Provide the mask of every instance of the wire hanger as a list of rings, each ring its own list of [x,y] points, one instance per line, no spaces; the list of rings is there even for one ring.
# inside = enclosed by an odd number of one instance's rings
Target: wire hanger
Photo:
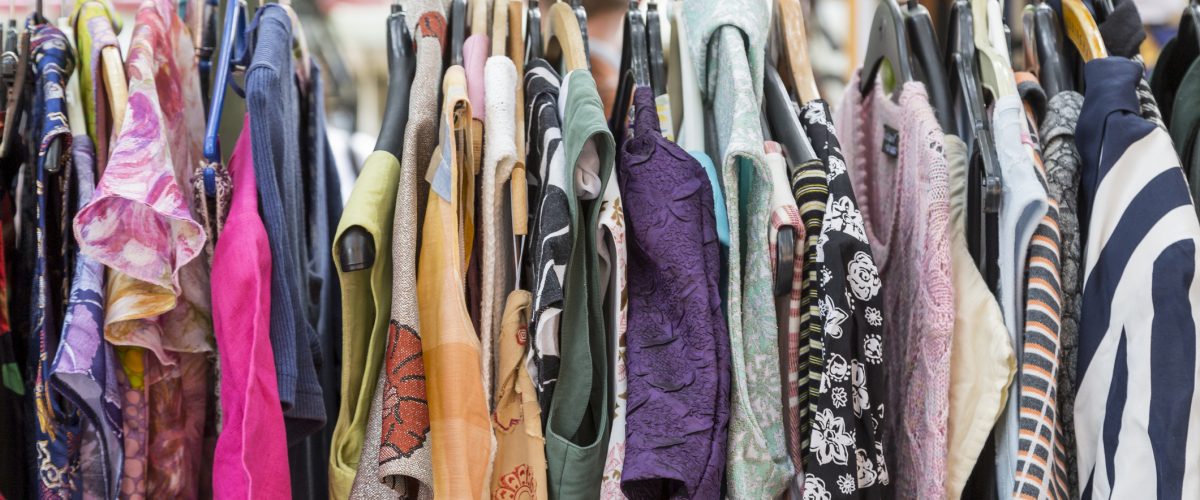
[[[564,69],[563,74],[576,70],[589,68],[584,42],[576,14],[568,4],[559,2],[551,6],[548,15],[544,45],[544,56],[549,61],[560,59]]]
[[[924,84],[939,122],[943,130],[951,130],[953,123],[953,115],[949,99],[949,84],[939,54],[939,46],[928,10],[916,0],[908,0],[904,14],[906,28],[915,62],[914,68],[916,77]]]
[[[1025,64],[1028,69],[1037,76],[1048,97],[1052,97],[1062,91],[1071,89],[1071,84],[1067,78],[1057,15],[1053,9],[1042,0],[1036,0],[1025,7],[1023,14]]]
[[[899,88],[904,83],[912,81],[912,67],[909,57],[908,41],[905,33],[903,17],[895,0],[881,0],[875,10],[862,69],[859,90],[864,96],[872,91],[877,77],[886,61],[894,78],[895,88]]]

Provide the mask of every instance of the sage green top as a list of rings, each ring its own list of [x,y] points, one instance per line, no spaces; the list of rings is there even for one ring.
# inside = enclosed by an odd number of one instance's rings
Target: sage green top
[[[594,499],[600,489],[610,425],[608,395],[609,370],[606,354],[606,334],[600,297],[599,260],[596,238],[602,192],[610,177],[615,157],[614,139],[609,131],[595,81],[588,70],[576,70],[566,75],[560,91],[560,110],[564,113],[563,136],[567,169],[567,193],[571,230],[572,246],[565,272],[565,294],[561,328],[561,370],[548,415],[546,433],[546,453],[551,498],[562,499]]]
[[[370,409],[383,356],[390,310],[392,286],[392,232],[395,203],[400,171],[400,161],[386,151],[375,151],[367,158],[337,227],[332,253],[341,286],[342,318],[342,358],[341,401],[331,446],[329,476],[331,498],[349,498],[364,441]],[[355,271],[346,271],[341,268],[339,242],[346,231],[355,226],[363,228],[373,239],[375,260],[371,268]]]

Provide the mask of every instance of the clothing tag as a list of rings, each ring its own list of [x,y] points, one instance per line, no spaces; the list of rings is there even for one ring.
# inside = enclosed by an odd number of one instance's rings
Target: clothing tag
[[[670,98],[668,94],[663,94],[655,98],[656,108],[660,125],[661,132],[664,137],[671,142],[675,142]]]
[[[899,134],[897,130],[886,125],[884,127],[884,135],[882,147],[882,152],[887,155],[893,158],[898,157],[898,150]]]
[[[434,158],[440,157],[432,175],[431,185],[431,189],[445,201],[451,202],[451,169],[454,167],[451,156],[451,148],[444,148],[439,146],[440,151],[436,151]]]

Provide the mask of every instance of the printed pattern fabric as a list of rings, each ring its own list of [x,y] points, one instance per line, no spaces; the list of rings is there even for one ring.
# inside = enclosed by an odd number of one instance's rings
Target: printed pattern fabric
[[[55,357],[50,383],[52,388],[62,394],[82,411],[86,430],[96,433],[96,444],[99,448],[92,460],[98,465],[99,483],[90,485],[91,473],[86,469],[90,453],[82,453],[84,480],[83,486],[86,494],[111,498],[116,496],[122,468],[123,439],[120,389],[117,382],[117,360],[113,347],[103,338],[104,310],[104,266],[93,259],[77,253],[69,301],[65,315],[61,342]],[[75,188],[73,194],[75,211],[91,200],[95,188],[94,155],[90,140],[86,135],[78,135],[73,138],[72,153]]]
[[[1074,411],[1081,498],[1159,497],[1178,498],[1195,493],[1195,457],[1200,456],[1200,441],[1182,436],[1195,436],[1194,422],[1200,421],[1195,380],[1200,376],[1196,335],[1200,288],[1196,287],[1197,247],[1200,242],[1200,228],[1185,177],[1167,132],[1143,117],[1136,89],[1142,74],[1141,65],[1118,56],[1089,61],[1084,68],[1088,92],[1079,116],[1075,139],[1081,158],[1079,215],[1083,226],[1085,271],[1079,332],[1078,383]]]
[[[622,486],[629,498],[719,498],[728,432],[731,353],[719,297],[720,257],[711,187],[704,169],[690,154],[661,135],[651,89],[642,86],[635,92],[636,114],[634,135],[623,144],[618,180],[625,205],[629,235],[629,275],[638,277],[629,284],[629,310],[627,340],[628,405],[625,457]]]
[[[1074,402],[1076,391],[1076,378],[1083,270],[1080,223],[1077,210],[1080,180],[1080,157],[1075,145],[1075,130],[1084,97],[1075,91],[1064,91],[1050,98],[1049,105],[1040,130],[1049,197],[1058,201],[1059,207],[1061,299],[1063,307],[1060,317],[1059,347],[1057,379],[1057,412],[1063,435],[1062,447],[1066,450],[1064,466],[1068,477],[1066,483],[1071,498],[1078,498],[1076,444],[1074,426]]]
[[[803,105],[800,119],[818,155],[828,170],[827,184],[829,194],[815,254],[820,270],[818,281],[820,315],[813,320],[822,324],[820,343],[810,341],[810,357],[822,359],[820,367],[810,366],[810,370],[820,370],[822,376],[809,384],[819,384],[812,411],[812,426],[805,472],[805,498],[823,498],[861,496],[876,498],[882,496],[890,480],[884,454],[881,427],[884,418],[883,391],[883,345],[884,327],[882,285],[861,214],[827,105],[824,101],[816,100]]]
[[[769,237],[773,278],[783,271],[791,274],[790,289],[782,295],[776,295],[776,312],[779,331],[779,342],[782,402],[784,410],[784,426],[788,454],[797,470],[797,478],[802,477],[803,454],[800,420],[800,379],[801,345],[802,341],[807,352],[807,339],[802,339],[801,302],[803,285],[805,228],[789,185],[786,162],[779,144],[772,140],[765,143],[766,159],[772,178],[772,206]],[[777,252],[779,231],[790,227],[794,232],[793,260],[791,269],[781,269],[778,260],[781,255]]]
[[[821,285],[820,270],[816,257],[829,190],[825,165],[819,158],[805,163],[790,165],[789,173],[793,193],[805,231],[805,238],[801,243],[804,250],[802,284],[800,304],[801,335],[798,356],[798,412],[796,416],[800,429],[800,447],[802,455],[806,455],[809,444],[812,418],[819,393],[820,351],[823,325],[820,312],[819,301]]]
[[[1046,212],[1033,234],[1027,256],[1025,291],[1026,304],[1018,399],[1020,432],[1016,454],[1016,469],[1013,497],[1054,498],[1068,499],[1066,456],[1062,427],[1058,419],[1057,384],[1061,353],[1059,335],[1061,326],[1062,292],[1060,273],[1061,240],[1059,203],[1055,197],[1048,195]],[[1031,110],[1026,108],[1026,129],[1021,138],[1033,162],[1038,179],[1048,191],[1049,186]]]
[[[525,76],[527,140],[527,165],[538,167],[527,169],[530,200],[537,200],[534,222],[531,227],[533,274],[530,284],[533,289],[533,303],[530,322],[533,339],[529,363],[543,414],[548,413],[560,367],[560,345],[559,330],[564,296],[563,287],[566,265],[571,248],[568,205],[566,189],[567,179],[558,106],[560,78],[550,64],[539,58],[528,62]]]
[[[548,485],[546,477],[545,441],[542,434],[541,412],[525,360],[528,343],[528,320],[532,296],[528,291],[514,290],[508,297],[497,342],[498,360],[496,406],[491,423],[498,442],[491,480],[491,495],[494,500],[546,500],[548,496]]]
[[[600,300],[606,306],[606,325],[609,335],[607,340],[610,358],[613,362],[610,393],[612,400],[611,427],[600,493],[602,499],[621,500],[625,498],[621,488],[621,483],[626,451],[626,421],[628,404],[627,344],[628,311],[627,268],[628,252],[624,210],[615,168],[603,194],[597,230],[597,248],[600,258],[601,283],[606,285],[602,291],[608,295]]]
[[[82,253],[112,268],[106,294],[105,335],[121,356],[125,380],[125,460],[121,495],[189,498],[198,494],[209,365],[206,355],[212,351],[209,274],[203,254],[206,236],[191,209],[195,201],[191,179],[192,168],[199,160],[204,121],[193,47],[173,2],[148,0],[139,9],[125,68],[129,81],[129,105],[93,200],[75,216],[74,230]]]
[[[25,26],[32,33],[30,44],[36,78],[33,116],[39,144],[36,164],[37,252],[34,279],[33,331],[36,339],[37,360],[34,384],[35,434],[37,457],[38,497],[44,499],[66,499],[81,494],[79,467],[80,417],[78,407],[66,405],[52,394],[50,383],[53,359],[59,345],[59,329],[65,291],[62,269],[69,264],[62,221],[67,220],[67,193],[71,167],[70,156],[71,135],[66,119],[65,84],[74,68],[74,57],[64,34],[50,24],[35,25],[31,18]],[[47,163],[50,146],[56,139],[63,145],[55,173]]]
[[[118,47],[119,43],[115,33],[121,31],[121,16],[107,0],[89,0],[76,3],[72,16],[79,61],[82,69],[77,74],[80,79],[81,99],[84,108],[87,131],[96,152],[96,164],[97,172],[104,172],[108,160],[112,133],[111,114],[102,75],[101,51],[107,47]]]

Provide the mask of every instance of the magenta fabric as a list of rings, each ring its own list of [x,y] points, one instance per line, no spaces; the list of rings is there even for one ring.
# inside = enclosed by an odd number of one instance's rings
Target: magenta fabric
[[[233,182],[233,198],[227,220],[215,247],[212,269],[212,301],[214,326],[221,366],[220,402],[223,420],[214,455],[213,474],[213,490],[215,498],[291,498],[286,432],[279,397],[272,348],[269,337],[271,256],[266,230],[258,211],[255,171],[252,158],[248,114],[228,166]]]

